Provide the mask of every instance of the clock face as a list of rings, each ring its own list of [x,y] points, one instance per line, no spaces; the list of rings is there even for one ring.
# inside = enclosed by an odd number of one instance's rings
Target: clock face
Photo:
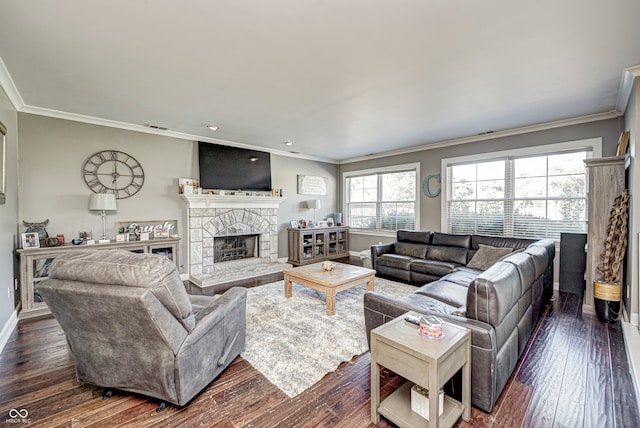
[[[87,186],[95,193],[111,193],[115,195],[117,199],[123,199],[134,195],[140,190],[144,182],[144,171],[140,163],[133,157],[123,152],[112,150],[106,150],[94,154],[85,162],[82,173]]]

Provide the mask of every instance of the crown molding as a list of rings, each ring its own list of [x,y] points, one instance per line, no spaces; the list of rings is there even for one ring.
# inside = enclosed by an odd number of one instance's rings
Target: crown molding
[[[344,164],[399,155],[440,148],[483,141],[546,130],[562,127],[592,122],[609,119],[616,118],[623,115],[617,111],[613,110],[612,111],[556,121],[505,130],[495,132],[483,135],[477,135],[416,146],[409,148],[390,151],[375,154],[356,157],[338,161],[339,164]]]
[[[616,105],[616,109],[621,115],[625,113],[634,83],[636,78],[640,76],[640,64],[634,66],[626,68],[623,71],[618,93],[618,97]]]
[[[9,99],[12,104],[17,111],[20,111],[25,105],[23,100],[1,57],[0,58],[0,87],[3,88]]]
[[[162,130],[146,127],[142,125],[128,123],[62,111],[26,105],[23,105],[19,112],[49,117],[108,127],[174,138],[193,141],[201,141],[259,151],[267,152],[278,155],[309,160],[336,164],[337,160],[333,159],[278,150],[220,139],[168,130]]]

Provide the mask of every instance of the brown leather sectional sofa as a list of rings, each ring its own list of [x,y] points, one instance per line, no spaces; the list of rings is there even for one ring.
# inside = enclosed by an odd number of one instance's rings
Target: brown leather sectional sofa
[[[475,235],[457,235],[426,231],[402,231],[397,231],[397,242],[372,246],[372,264],[378,275],[416,284],[416,291],[400,298],[390,298],[374,292],[366,292],[364,300],[365,321],[368,338],[372,329],[411,310],[427,314],[434,314],[450,322],[467,327],[472,331],[472,404],[490,413],[514,369],[553,290],[553,260],[555,256],[555,242],[550,239],[539,240]]]

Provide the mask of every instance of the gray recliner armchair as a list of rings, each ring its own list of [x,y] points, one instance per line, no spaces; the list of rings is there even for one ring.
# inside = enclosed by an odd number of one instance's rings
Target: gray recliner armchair
[[[214,296],[188,296],[175,265],[165,257],[151,254],[137,254],[121,250],[94,250],[76,252],[56,258],[51,266],[49,279],[41,282],[37,287],[51,311],[62,327],[74,357],[78,380],[103,387],[119,389],[149,396],[181,406],[187,403],[221,373],[245,347],[246,305],[246,288],[232,288],[223,294]]]

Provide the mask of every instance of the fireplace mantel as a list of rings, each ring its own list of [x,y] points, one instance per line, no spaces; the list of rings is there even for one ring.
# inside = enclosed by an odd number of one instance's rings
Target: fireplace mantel
[[[286,197],[258,196],[234,195],[192,195],[180,194],[181,198],[186,202],[189,208],[250,208],[278,208],[280,204],[286,200]]]

